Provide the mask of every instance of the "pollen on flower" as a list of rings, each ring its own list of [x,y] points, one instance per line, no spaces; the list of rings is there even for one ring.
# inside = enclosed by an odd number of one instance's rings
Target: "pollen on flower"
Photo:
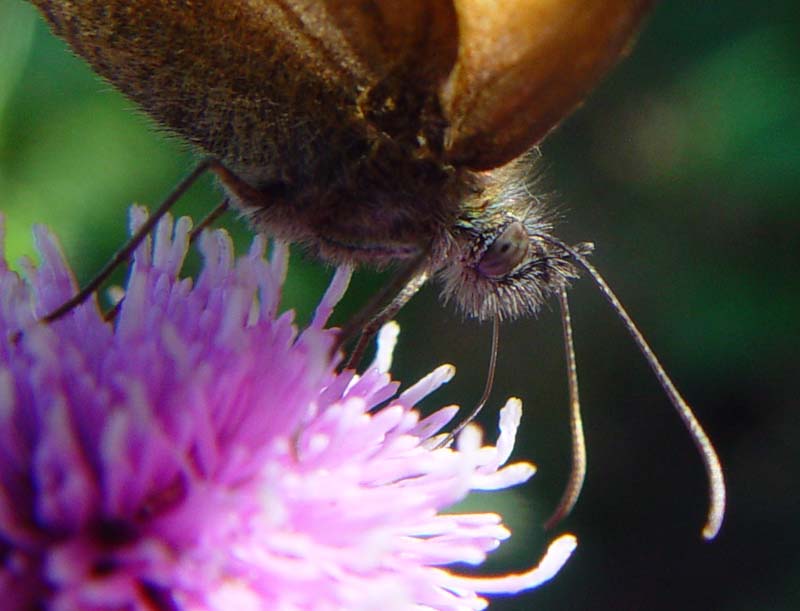
[[[500,435],[495,445],[487,445],[478,427],[467,427],[452,447],[438,448],[435,442],[457,411],[449,406],[423,418],[414,405],[454,376],[453,366],[442,366],[401,393],[388,372],[399,327],[391,323],[380,332],[376,360],[361,374],[338,372],[329,354],[337,332],[325,325],[347,286],[351,271],[339,268],[307,328],[297,329],[290,312],[279,313],[280,292],[287,268],[287,248],[277,244],[267,258],[265,241],[256,237],[248,254],[237,258],[225,232],[205,233],[200,242],[205,266],[196,281],[179,276],[188,245],[189,220],[164,220],[136,253],[115,324],[105,322],[95,302],[84,304],[50,326],[35,321],[72,295],[76,284],[53,236],[41,227],[35,233],[41,264],[24,263],[25,281],[0,258],[0,558],[0,595],[5,610],[20,611],[39,608],[57,611],[166,610],[288,610],[424,609],[483,609],[486,594],[511,593],[537,586],[555,575],[574,549],[574,538],[566,535],[553,543],[539,566],[520,574],[491,577],[466,576],[451,567],[458,563],[480,564],[509,534],[498,515],[446,513],[472,490],[495,490],[523,483],[534,473],[530,463],[508,463],[521,414],[521,402],[512,398],[500,412]],[[133,228],[146,219],[144,210],[132,209]]]

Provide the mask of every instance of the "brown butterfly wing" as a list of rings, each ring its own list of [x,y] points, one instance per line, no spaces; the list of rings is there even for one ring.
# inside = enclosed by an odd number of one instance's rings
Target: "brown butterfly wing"
[[[502,165],[531,147],[572,110],[623,53],[652,0],[468,0],[373,0],[345,2],[340,0],[198,0],[194,2],[139,0],[33,0],[61,36],[103,76],[136,102],[160,124],[228,163],[253,183],[281,182],[326,185],[348,163],[366,156],[378,140],[390,139],[413,157],[431,156],[455,165],[484,170]]]
[[[367,146],[369,129],[384,131],[397,138],[411,140],[421,129],[437,91],[452,69],[456,55],[456,22],[452,3],[435,0],[371,1],[231,0],[162,1],[142,0],[84,0],[80,2],[33,0],[58,34],[66,39],[76,53],[88,60],[95,70],[133,100],[159,124],[232,165],[243,176],[257,183],[274,181],[324,181],[325,175]]]
[[[447,159],[452,163],[478,169],[487,169],[500,166],[524,152],[540,140],[579,104],[600,79],[625,52],[653,1],[649,0],[506,0],[501,3],[484,0],[455,0],[459,30],[459,47],[457,63],[441,93],[441,101],[449,126],[445,143]]]

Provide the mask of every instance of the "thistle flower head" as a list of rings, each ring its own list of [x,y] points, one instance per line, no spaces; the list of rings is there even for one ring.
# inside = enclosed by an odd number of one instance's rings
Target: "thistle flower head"
[[[338,269],[310,324],[299,332],[289,311],[278,315],[280,292],[286,270],[287,250],[279,245],[267,260],[263,239],[256,238],[248,255],[237,259],[225,232],[206,233],[200,245],[206,263],[196,283],[179,275],[187,249],[189,222],[165,220],[136,254],[115,324],[105,322],[95,303],[86,303],[50,326],[35,321],[69,298],[76,286],[54,238],[43,228],[35,230],[41,264],[24,263],[25,282],[0,258],[0,572],[0,595],[4,609],[63,611],[159,610],[254,610],[481,609],[487,604],[482,595],[530,589],[553,576],[571,553],[575,540],[568,535],[556,541],[538,567],[521,574],[488,578],[460,575],[452,564],[478,564],[510,534],[497,515],[446,513],[447,509],[475,489],[500,489],[526,481],[534,471],[529,463],[507,464],[521,413],[519,401],[510,399],[501,413],[497,445],[483,445],[479,428],[467,427],[453,448],[436,448],[436,436],[456,412],[447,407],[423,419],[413,405],[453,376],[452,367],[443,366],[401,393],[388,373],[397,326],[383,329],[375,362],[360,377],[350,370],[338,374],[329,355],[336,331],[325,327],[329,314],[348,284],[349,270]],[[133,227],[142,224],[145,212],[133,209]]]

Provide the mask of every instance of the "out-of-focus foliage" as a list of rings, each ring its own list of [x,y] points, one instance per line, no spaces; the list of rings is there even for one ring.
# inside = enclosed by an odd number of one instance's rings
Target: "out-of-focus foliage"
[[[702,469],[691,442],[617,320],[587,280],[578,281],[571,295],[589,450],[589,473],[584,495],[566,524],[581,540],[578,552],[554,583],[525,597],[496,602],[495,609],[794,609],[800,607],[800,560],[799,425],[800,200],[800,10],[793,0],[767,2],[673,0],[658,7],[631,56],[544,146],[545,183],[564,215],[559,234],[569,241],[593,240],[598,246],[593,259],[626,304],[717,443],[730,484],[728,519],[717,542],[701,543],[699,532],[706,504]],[[83,281],[105,261],[126,235],[126,206],[133,201],[154,205],[191,166],[193,157],[180,143],[156,132],[136,110],[68,53],[22,0],[0,0],[0,209],[6,215],[11,258],[31,253],[30,226],[41,221],[55,228]],[[559,496],[569,463],[565,382],[557,312],[544,311],[539,321],[521,321],[505,328],[493,406],[512,393],[523,398],[525,409],[522,453],[541,467],[532,483],[507,498],[506,512],[517,534],[499,560],[503,567],[528,565],[549,538],[539,527]],[[395,373],[408,383],[440,362],[454,361],[461,374],[434,402],[470,404],[480,394],[489,332],[437,304],[435,290],[427,289],[401,313],[402,336]],[[286,302],[305,315],[323,287],[328,270],[295,257]],[[208,180],[190,193],[177,209],[198,218],[220,198]],[[363,272],[347,302],[352,311],[382,279]],[[248,230],[233,218],[225,222],[245,244]]]

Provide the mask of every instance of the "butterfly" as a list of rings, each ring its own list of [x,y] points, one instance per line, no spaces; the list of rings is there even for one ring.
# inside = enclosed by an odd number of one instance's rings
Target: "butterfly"
[[[576,466],[553,522],[570,511],[583,479],[582,438],[566,287],[581,269],[592,276],[625,323],[700,447],[713,492],[704,535],[711,539],[720,528],[724,503],[723,472],[707,437],[616,297],[587,259],[592,244],[568,245],[553,235],[553,221],[531,184],[533,148],[578,105],[628,49],[653,0],[509,0],[501,3],[484,0],[316,0],[161,0],[83,0],[79,2],[32,0],[60,36],[103,77],[132,100],[161,127],[189,142],[207,157],[167,200],[163,211],[201,174],[209,170],[218,177],[232,206],[244,212],[255,230],[298,244],[320,259],[335,264],[399,267],[395,277],[342,331],[341,341],[361,333],[348,363],[357,364],[372,334],[430,280],[441,284],[443,298],[469,317],[493,321],[495,342],[500,321],[533,315],[548,298],[557,297],[564,313]],[[60,316],[70,303],[47,318]]]

